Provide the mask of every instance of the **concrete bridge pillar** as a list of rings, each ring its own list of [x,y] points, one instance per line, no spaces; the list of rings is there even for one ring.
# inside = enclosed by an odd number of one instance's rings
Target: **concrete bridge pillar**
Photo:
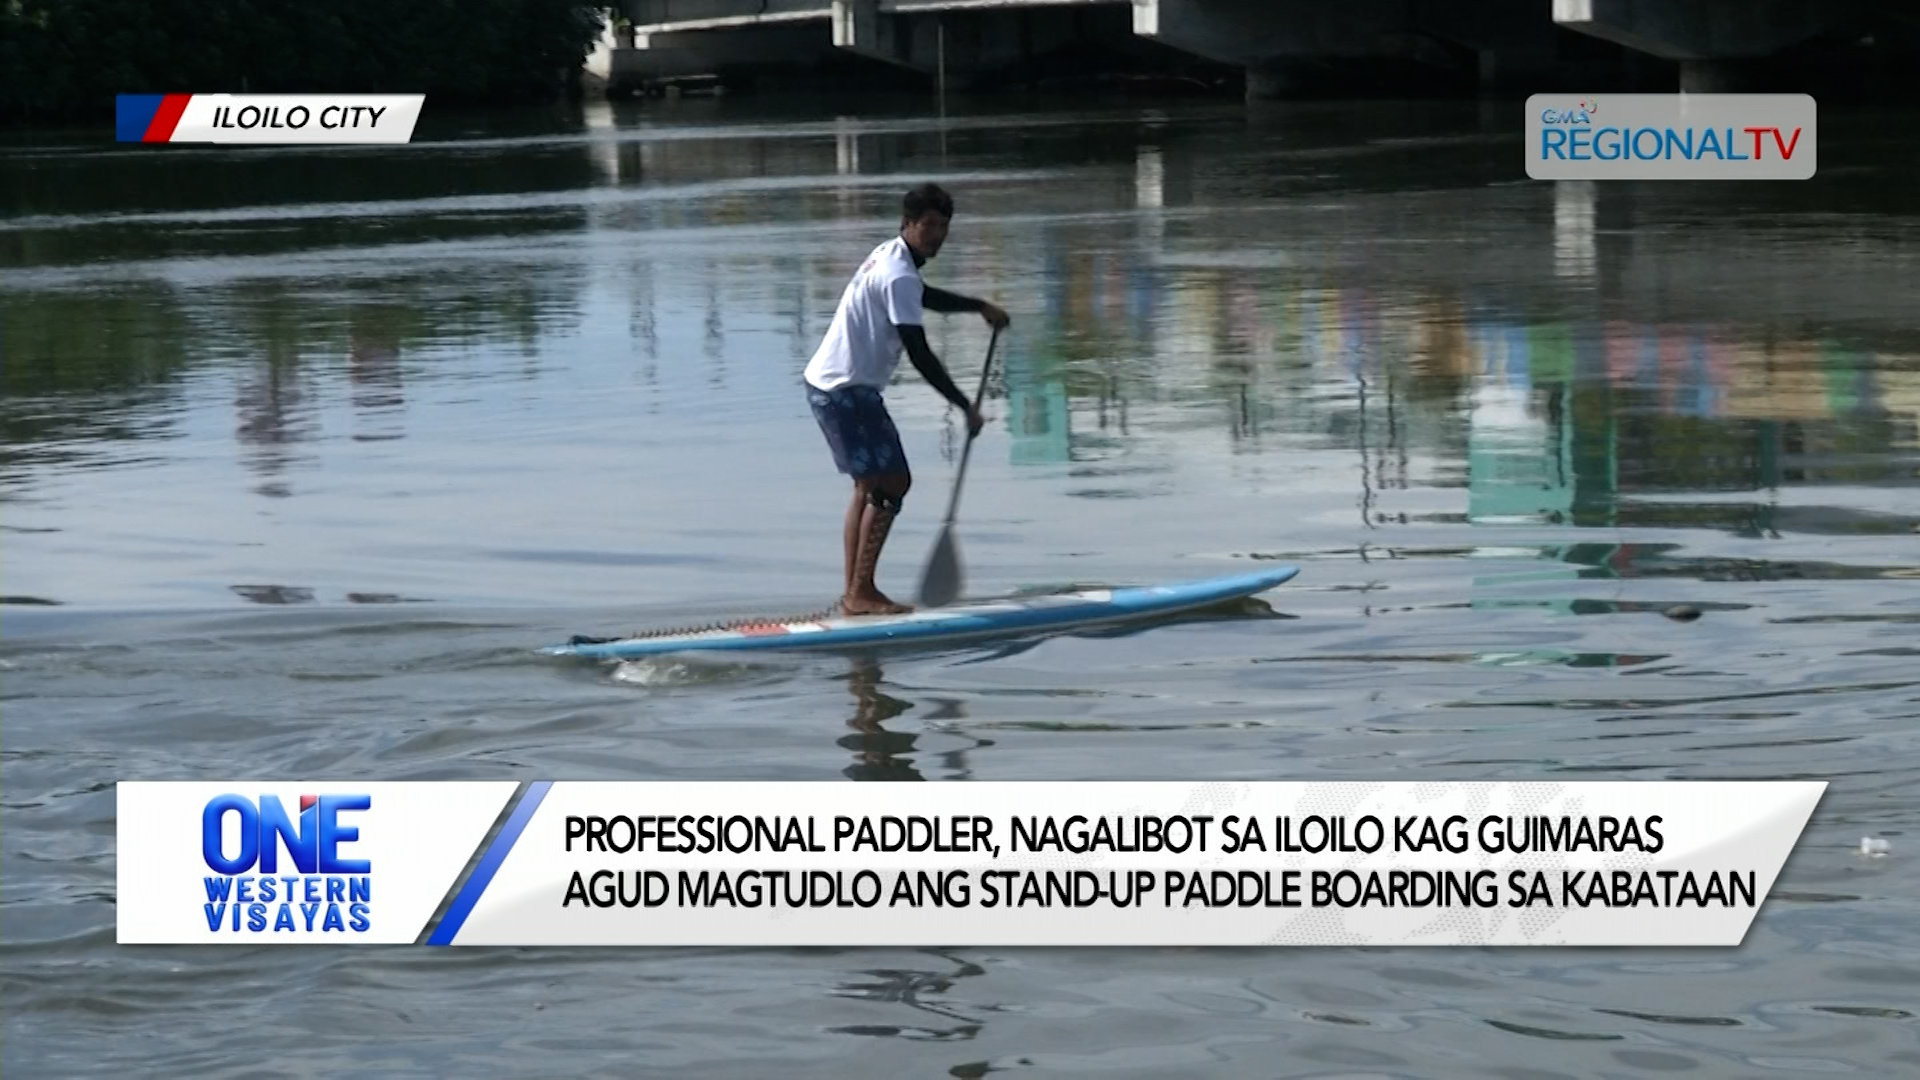
[[[1261,0],[1235,3],[1230,0],[1132,0],[1134,33],[1182,50],[1225,63],[1248,64],[1270,60],[1394,55],[1410,51],[1404,0],[1347,0],[1336,5],[1307,0]]]
[[[1566,34],[1552,22],[1541,0],[1411,0],[1408,6],[1411,23],[1425,33],[1459,48],[1473,88],[1482,94],[1538,92],[1569,84],[1590,84],[1608,79],[1605,46],[1576,51],[1602,55],[1570,55],[1562,48]]]
[[[1739,4],[1716,0],[1553,0],[1553,20],[1560,26],[1668,60],[1680,61],[1682,89],[1704,92],[1732,90],[1750,83],[1760,60],[1821,34],[1846,6],[1809,0],[1744,0]]]
[[[1248,98],[1254,100],[1304,96],[1325,90],[1348,91],[1385,89],[1395,93],[1490,88],[1496,79],[1552,67],[1553,28],[1540,14],[1535,0],[1339,0],[1131,0],[1135,34],[1211,60],[1241,66],[1246,73]]]
[[[1001,72],[1043,70],[1046,56],[1097,46],[1119,54],[1139,48],[1130,32],[1124,5],[1098,0],[1059,0],[1047,4],[991,3],[958,8],[883,6],[880,0],[832,0],[832,43],[840,49],[929,76],[951,89],[964,90]]]
[[[834,46],[858,55],[906,67],[915,67],[909,56],[910,41],[902,31],[900,17],[880,11],[878,0],[831,0],[832,42]]]

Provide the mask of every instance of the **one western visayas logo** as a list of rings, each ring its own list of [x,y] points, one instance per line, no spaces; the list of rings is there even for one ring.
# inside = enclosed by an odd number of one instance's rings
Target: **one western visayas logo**
[[[300,795],[298,814],[290,816],[278,795],[261,795],[257,801],[237,794],[222,794],[208,801],[202,815],[203,859],[214,875],[205,878],[205,913],[210,931],[363,933],[371,926],[371,863],[344,850],[360,839],[358,816],[343,821],[343,814],[371,809],[369,794]]]

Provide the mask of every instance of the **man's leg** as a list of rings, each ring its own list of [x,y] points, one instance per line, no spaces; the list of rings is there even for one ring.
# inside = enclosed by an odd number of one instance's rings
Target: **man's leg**
[[[870,487],[870,478],[854,474],[857,468],[871,470],[861,446],[862,432],[857,422],[856,403],[849,394],[823,392],[809,386],[807,390],[809,405],[825,437],[839,471],[853,478],[852,498],[844,516],[843,533],[843,599],[853,592],[857,563]]]
[[[878,590],[874,580],[880,556],[902,500],[911,486],[911,474],[899,471],[856,481],[856,497],[861,498],[861,514],[857,548],[853,561],[850,584],[841,602],[842,611],[849,615],[907,613],[912,607],[896,603]]]
[[[858,558],[865,521],[865,511],[868,504],[870,481],[856,478],[853,483],[852,499],[846,512],[843,531],[844,573],[842,598],[853,593]]]

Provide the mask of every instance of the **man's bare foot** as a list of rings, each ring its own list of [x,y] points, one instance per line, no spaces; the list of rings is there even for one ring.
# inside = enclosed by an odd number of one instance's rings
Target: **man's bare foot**
[[[846,595],[839,602],[842,613],[849,616],[906,614],[914,609],[910,606],[897,603],[876,590]]]

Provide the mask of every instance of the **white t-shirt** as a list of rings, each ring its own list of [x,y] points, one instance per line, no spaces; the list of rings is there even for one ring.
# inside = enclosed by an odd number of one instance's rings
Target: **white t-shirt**
[[[885,389],[899,361],[903,346],[896,325],[920,325],[923,321],[923,281],[904,238],[895,237],[874,249],[846,287],[830,327],[805,370],[805,379],[814,387],[827,392],[849,383]]]

